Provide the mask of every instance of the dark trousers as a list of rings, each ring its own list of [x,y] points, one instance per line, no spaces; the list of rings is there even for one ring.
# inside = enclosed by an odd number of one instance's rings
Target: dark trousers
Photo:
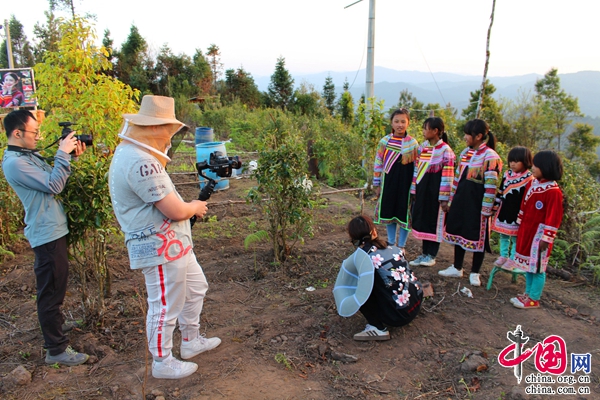
[[[439,242],[424,240],[423,239],[422,246],[422,252],[424,255],[428,255],[434,258],[436,257],[439,250],[440,244]]]
[[[68,345],[68,339],[61,330],[64,319],[60,309],[66,293],[68,278],[68,258],[67,243],[66,236],[56,240],[34,248],[35,257],[34,270],[36,277],[38,319],[40,324],[44,339],[44,346],[51,356],[57,355],[65,351]]]
[[[464,257],[466,251],[460,245],[454,245],[454,266],[457,270],[461,270],[463,267]],[[471,273],[479,273],[485,256],[485,252],[473,252],[473,260]]]
[[[385,330],[385,323],[381,320],[385,319],[384,311],[377,302],[375,296],[371,295],[367,301],[359,309],[369,324],[375,327],[380,330]]]

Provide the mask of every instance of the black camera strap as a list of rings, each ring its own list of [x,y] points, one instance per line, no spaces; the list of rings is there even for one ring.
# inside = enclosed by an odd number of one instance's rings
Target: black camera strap
[[[7,148],[8,151],[20,152],[23,153],[30,154],[46,162],[55,160],[54,159],[54,157],[44,157],[38,153],[38,152],[46,149],[30,149],[24,148],[17,146],[12,145],[8,145]]]

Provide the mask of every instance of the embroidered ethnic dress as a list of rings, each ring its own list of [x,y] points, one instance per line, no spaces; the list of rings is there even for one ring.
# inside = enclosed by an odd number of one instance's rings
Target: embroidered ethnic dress
[[[530,171],[527,170],[521,173],[516,173],[509,169],[504,174],[496,199],[496,204],[497,212],[491,226],[491,230],[503,234],[511,236],[516,236],[519,228],[517,224],[517,218],[525,191],[526,186],[530,181],[534,179]]]
[[[444,240],[450,244],[457,245],[468,251],[481,252],[485,251],[489,216],[492,214],[500,172],[502,168],[502,162],[497,153],[485,144],[481,144],[479,149],[465,148],[460,155],[460,164],[457,168],[452,190],[450,208],[446,216],[446,224],[444,232]]]
[[[411,192],[414,196],[415,200],[412,206],[412,235],[417,239],[439,242],[443,240],[443,232],[445,213],[441,210],[440,201],[449,201],[454,176],[455,156],[449,145],[442,140],[432,146],[427,140],[418,147],[418,157],[411,187]]]
[[[381,186],[380,196],[375,208],[374,222],[380,224],[398,223],[401,228],[409,229],[409,206],[410,188],[414,172],[414,162],[417,156],[418,142],[413,138],[407,135],[403,138],[396,138],[389,134],[380,140],[377,150],[374,165],[374,175],[373,186]]]
[[[516,267],[527,272],[536,273],[545,272],[557,232],[563,217],[563,193],[555,181],[540,181],[534,179],[527,184],[517,221],[519,227],[517,238],[515,261]],[[539,245],[542,240],[549,243],[548,249],[540,254]]]
[[[0,93],[0,107],[4,108],[15,107],[19,106],[24,100],[23,94],[19,91],[14,91],[10,93]]]

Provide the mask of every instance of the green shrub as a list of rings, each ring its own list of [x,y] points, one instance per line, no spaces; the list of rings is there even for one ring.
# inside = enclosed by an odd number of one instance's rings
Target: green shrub
[[[19,240],[23,239],[22,235],[17,234],[18,230],[23,226],[24,210],[22,204],[14,191],[5,179],[0,165],[0,261],[7,257],[14,257],[13,253],[10,249],[10,245]],[[3,157],[4,149],[0,153],[0,159]],[[3,140],[6,141],[6,135]]]
[[[282,120],[274,119],[271,128],[261,134],[261,139],[263,146],[259,152],[258,167],[254,172],[257,185],[249,191],[248,199],[261,208],[268,224],[267,230],[274,250],[274,258],[277,263],[284,262],[296,244],[303,241],[304,236],[312,234],[312,192],[306,172],[307,164],[307,157],[305,148],[298,134],[298,129]]]
[[[568,252],[565,256],[565,260],[561,264],[559,260],[560,254],[555,255],[553,250],[552,258],[555,265],[565,266],[565,262],[570,265],[579,268],[586,266],[591,267],[593,263],[590,257],[594,257],[600,248],[600,221],[594,211],[598,209],[598,193],[600,193],[600,186],[589,173],[585,165],[577,161],[571,161],[563,157],[564,173],[559,185],[563,191],[565,207],[563,220],[558,237],[569,244]]]

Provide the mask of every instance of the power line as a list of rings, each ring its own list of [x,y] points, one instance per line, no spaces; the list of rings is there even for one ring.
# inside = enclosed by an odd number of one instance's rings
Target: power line
[[[417,40],[415,38],[415,41],[419,50],[428,69],[437,88],[444,103],[445,104],[447,104],[442,93],[440,88],[439,87],[434,75],[432,71],[420,46]]]
[[[366,42],[367,38],[365,38],[365,42],[363,45],[363,52],[359,66],[357,72],[353,81],[349,88],[350,89],[352,88],[357,78],[359,73],[362,66],[362,63],[364,59],[366,48]]]

